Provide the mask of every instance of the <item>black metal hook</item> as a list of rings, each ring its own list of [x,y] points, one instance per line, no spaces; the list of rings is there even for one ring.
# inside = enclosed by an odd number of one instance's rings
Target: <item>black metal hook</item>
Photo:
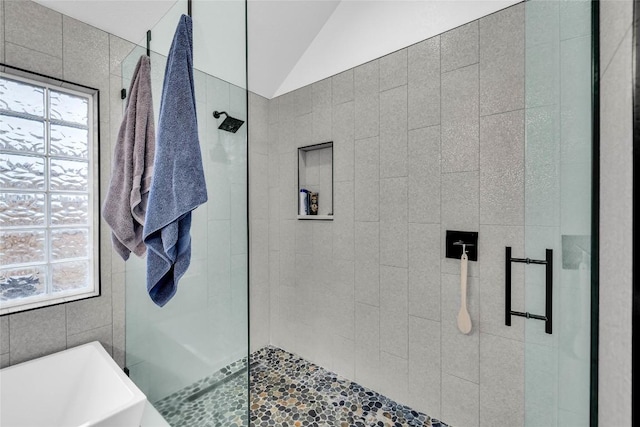
[[[151,34],[151,30],[149,30],[147,31],[146,44],[146,50],[147,56],[151,57],[150,56],[150,48]]]
[[[191,17],[192,17],[192,0],[188,0],[188,16]]]

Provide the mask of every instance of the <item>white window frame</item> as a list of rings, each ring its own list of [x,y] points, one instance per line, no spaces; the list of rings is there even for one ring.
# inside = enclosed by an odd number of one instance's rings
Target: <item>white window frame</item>
[[[4,66],[0,69],[0,77],[45,89],[45,116],[43,120],[45,129],[45,149],[43,154],[22,153],[2,149],[2,153],[39,157],[45,159],[44,179],[44,190],[0,190],[9,193],[20,193],[29,192],[45,194],[45,227],[24,227],[25,230],[41,229],[46,231],[45,248],[46,253],[45,262],[40,262],[5,265],[0,259],[0,268],[15,268],[46,265],[47,270],[44,294],[12,300],[0,301],[0,316],[9,314],[93,297],[100,296],[100,259],[99,174],[99,90],[45,76],[35,75],[24,71]],[[49,154],[51,121],[50,114],[50,90],[88,99],[88,181],[86,193],[75,193],[88,195],[88,221],[86,226],[74,226],[89,229],[88,238],[88,256],[90,284],[83,288],[54,292],[52,288],[52,266],[59,262],[67,262],[80,259],[76,258],[53,262],[49,258],[52,243],[51,230],[62,229],[66,227],[51,226],[51,194],[58,194],[49,190],[50,159],[75,160],[70,157]]]

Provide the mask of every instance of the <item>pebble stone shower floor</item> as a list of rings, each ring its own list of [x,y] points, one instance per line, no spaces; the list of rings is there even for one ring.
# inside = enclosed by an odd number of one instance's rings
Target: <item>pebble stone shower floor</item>
[[[251,405],[249,415],[246,409],[246,359],[240,360],[201,380],[157,402],[155,406],[172,427],[239,427],[244,426],[305,427],[349,427],[353,426],[400,427],[447,427],[447,425],[422,413],[413,410],[373,391],[341,377],[306,360],[278,348],[269,346],[261,349],[251,355],[250,384]]]

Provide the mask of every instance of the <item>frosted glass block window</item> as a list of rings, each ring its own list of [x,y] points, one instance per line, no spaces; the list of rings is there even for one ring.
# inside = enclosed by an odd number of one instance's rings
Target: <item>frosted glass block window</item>
[[[83,88],[68,83],[56,85],[0,73],[0,315],[97,295],[99,291],[98,280],[98,212],[97,137],[96,133],[97,113],[97,91]]]

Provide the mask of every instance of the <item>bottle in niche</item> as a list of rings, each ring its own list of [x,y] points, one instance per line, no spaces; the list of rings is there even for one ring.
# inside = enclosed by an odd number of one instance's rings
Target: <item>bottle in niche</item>
[[[309,191],[305,189],[301,189],[300,192],[300,198],[299,215],[309,215],[310,213],[309,195]]]
[[[310,215],[318,215],[318,192],[309,192],[309,195],[308,193],[310,204],[309,202],[310,207],[309,212]]]

